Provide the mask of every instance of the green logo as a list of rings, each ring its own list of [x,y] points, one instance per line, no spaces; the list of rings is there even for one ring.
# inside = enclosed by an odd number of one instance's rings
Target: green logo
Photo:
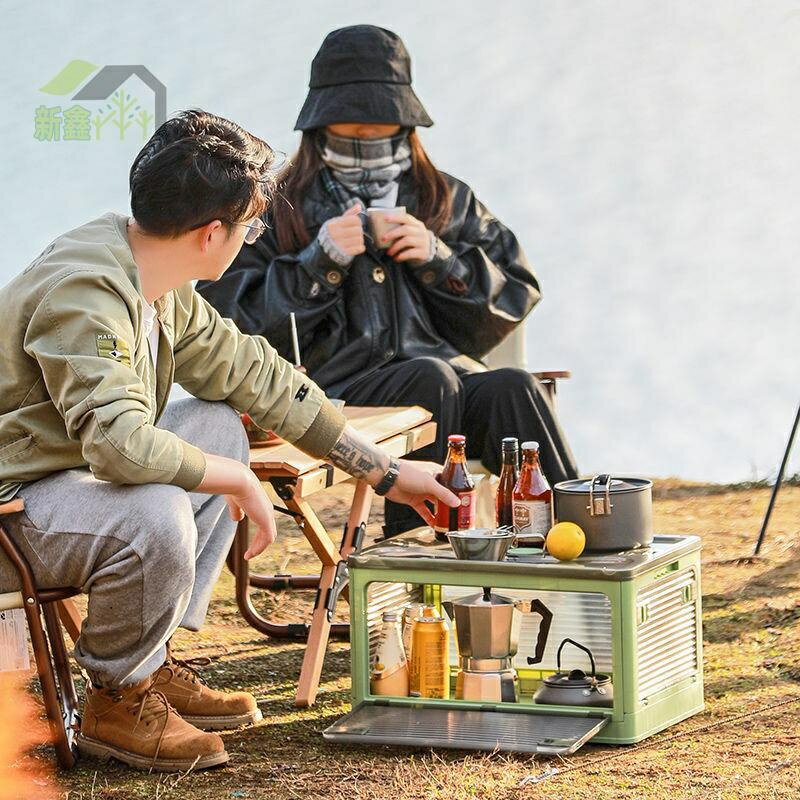
[[[72,60],[55,76],[40,88],[40,92],[57,97],[72,96],[60,105],[41,104],[34,109],[34,139],[45,142],[68,141],[96,141],[102,138],[124,140],[128,133],[138,134],[143,142],[166,118],[166,88],[144,65],[108,65],[101,68],[85,60]],[[125,89],[125,84],[133,77],[139,78],[153,93],[152,104],[142,101]]]
[[[129,366],[131,365],[130,350],[126,342],[122,339],[113,334],[105,333],[98,333],[96,336],[96,341],[98,356],[111,359]]]

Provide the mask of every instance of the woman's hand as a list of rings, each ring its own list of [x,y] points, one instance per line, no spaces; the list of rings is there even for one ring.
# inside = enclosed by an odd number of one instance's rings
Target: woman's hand
[[[346,211],[343,215],[329,219],[327,223],[327,231],[330,238],[337,248],[348,256],[355,256],[361,253],[365,252],[364,235],[360,214],[362,207],[360,203],[356,203]]]
[[[422,222],[407,212],[386,215],[385,219],[389,222],[399,223],[398,227],[387,232],[382,238],[381,244],[392,242],[386,251],[389,256],[398,262],[414,261],[425,262],[429,260],[431,248],[430,232]]]

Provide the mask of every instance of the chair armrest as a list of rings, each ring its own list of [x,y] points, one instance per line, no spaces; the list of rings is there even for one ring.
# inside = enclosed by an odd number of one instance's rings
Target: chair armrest
[[[560,379],[567,379],[571,378],[571,371],[565,370],[557,370],[555,371],[551,371],[531,372],[532,375],[542,381],[554,381]]]
[[[561,379],[569,379],[571,376],[571,372],[567,370],[558,370],[554,371],[550,371],[532,372],[531,374],[540,381],[554,410],[555,408],[557,389],[557,381]]]

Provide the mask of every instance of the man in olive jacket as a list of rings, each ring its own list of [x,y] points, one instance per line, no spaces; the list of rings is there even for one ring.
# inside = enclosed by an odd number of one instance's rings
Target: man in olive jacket
[[[357,435],[316,384],[281,358],[265,339],[242,334],[195,293],[191,280],[219,278],[245,242],[252,245],[263,230],[259,217],[268,204],[272,152],[266,144],[229,121],[200,111],[185,112],[161,126],[134,161],[130,176],[132,218],[111,213],[56,238],[31,265],[0,292],[0,316],[4,324],[0,356],[0,503],[21,496],[26,510],[3,518],[3,523],[32,566],[39,586],[77,585],[89,594],[88,612],[74,654],[90,677],[79,740],[83,752],[161,770],[202,769],[228,760],[221,737],[199,730],[236,727],[262,718],[251,694],[214,692],[169,653],[168,641],[178,626],[196,631],[203,622],[212,590],[230,546],[236,520],[247,514],[257,530],[246,557],[258,554],[276,538],[271,504],[247,465],[249,447],[237,412],[247,412],[258,424],[375,486],[376,491],[429,515],[424,502],[458,503],[427,470],[396,461]],[[0,558],[0,592],[18,588],[12,565]],[[166,405],[172,382],[178,382],[195,397]]]

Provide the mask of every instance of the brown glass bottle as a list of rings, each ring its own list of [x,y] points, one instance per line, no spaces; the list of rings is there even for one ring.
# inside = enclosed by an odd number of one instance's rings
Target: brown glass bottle
[[[519,474],[518,460],[519,454],[519,444],[517,439],[512,437],[502,438],[502,465],[496,498],[496,527],[513,527],[513,493]]]
[[[513,492],[513,517],[515,534],[529,540],[528,544],[535,545],[542,543],[551,526],[551,489],[542,472],[539,461],[539,447],[537,442],[523,442],[522,447],[522,463],[518,479]]]
[[[466,530],[474,527],[475,509],[475,485],[467,469],[465,448],[467,438],[462,435],[450,435],[448,439],[448,453],[440,479],[441,483],[459,497],[461,504],[455,509],[437,501],[434,527],[437,540],[447,541],[446,532],[454,530]]]

